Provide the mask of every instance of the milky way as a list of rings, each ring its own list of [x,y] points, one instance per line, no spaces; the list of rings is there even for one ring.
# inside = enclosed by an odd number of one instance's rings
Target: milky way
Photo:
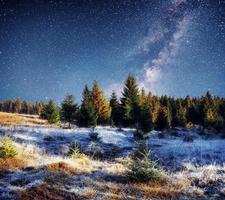
[[[177,97],[186,95],[199,96],[209,89],[214,95],[225,96],[225,1],[220,0],[181,0],[161,1],[155,0],[97,1],[92,0],[84,1],[53,1],[29,0],[14,1],[0,0],[0,99],[21,98],[33,101],[52,98],[58,102],[62,100],[63,96],[67,93],[73,93],[79,102],[84,84],[92,84],[93,80],[97,79],[108,96],[113,89],[119,92],[125,79],[129,72],[133,73],[137,78],[140,86],[158,95],[166,94]]]

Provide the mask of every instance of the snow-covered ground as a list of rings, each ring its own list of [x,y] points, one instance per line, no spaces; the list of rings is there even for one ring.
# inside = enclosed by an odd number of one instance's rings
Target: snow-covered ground
[[[162,136],[163,133],[153,131],[151,135],[149,135],[148,140],[149,145],[152,152],[163,164],[165,168],[170,169],[178,169],[188,163],[190,163],[196,166],[208,165],[213,164],[217,164],[222,166],[225,162],[225,139],[220,137],[214,137],[206,138],[208,137],[198,135],[198,131],[194,129],[189,131],[177,130],[176,132],[176,136],[171,136],[170,134],[166,134]]]
[[[114,162],[115,158],[127,157],[137,146],[137,142],[133,140],[133,129],[121,129],[106,127],[97,127],[94,131],[98,133],[100,140],[95,141],[91,140],[89,135],[92,130],[85,128],[64,129],[58,128],[39,127],[11,126],[0,126],[0,136],[6,135],[12,137],[18,146],[29,154],[35,155],[37,159],[29,164],[37,168],[30,170],[16,170],[6,173],[0,177],[0,198],[7,199],[7,197],[12,199],[12,193],[22,188],[29,188],[42,182],[46,176],[46,170],[41,166],[62,161],[76,165],[68,156],[69,146],[75,140],[79,142],[83,151],[91,157],[97,150],[102,156],[100,161],[92,162],[93,173],[89,175],[77,177],[78,176],[71,177],[73,183],[78,183],[84,181],[89,181],[109,174],[113,171],[122,171],[121,165]],[[192,182],[190,191],[200,187],[199,183],[216,180],[220,183],[213,185],[219,190],[214,190],[213,195],[219,191],[225,191],[225,139],[213,137],[208,139],[198,135],[196,129],[186,131],[184,130],[176,130],[175,136],[154,131],[145,138],[150,147],[153,157],[159,160],[162,166],[174,179],[179,180],[181,177],[191,181],[200,178],[199,182],[193,185]],[[80,192],[86,188],[78,188],[71,184],[67,186],[67,190]],[[24,183],[17,184],[17,180],[24,180]],[[191,134],[191,139],[185,139]]]
[[[111,152],[113,148],[117,148],[119,155],[127,155],[128,152],[131,151],[134,145],[134,141],[132,140],[133,134],[132,129],[127,129],[119,130],[115,128],[103,127],[99,127],[95,129],[94,132],[97,132],[100,140],[93,142],[90,138],[89,134],[94,130],[85,128],[67,129],[56,128],[40,127],[34,127],[14,126],[10,127],[6,126],[2,126],[0,129],[0,135],[4,135],[11,136],[16,140],[16,142],[24,146],[30,145],[34,145],[36,149],[41,149],[45,154],[66,156],[68,152],[68,148],[74,140],[80,143],[83,151],[85,152],[90,150],[94,148],[101,148],[102,152],[107,151]]]

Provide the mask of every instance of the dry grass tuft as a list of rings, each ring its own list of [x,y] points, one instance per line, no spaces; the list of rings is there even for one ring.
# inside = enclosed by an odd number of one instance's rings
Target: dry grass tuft
[[[86,166],[90,164],[90,160],[88,156],[84,156],[84,157],[73,159],[75,162],[82,166]]]
[[[95,198],[97,196],[98,192],[98,191],[91,188],[90,188],[86,191],[85,192],[82,196],[86,199],[90,199],[90,200]]]
[[[69,194],[68,192],[60,190],[48,185],[49,184],[44,183],[44,184],[39,185],[26,190],[19,190],[17,193],[18,199],[25,200],[41,200],[45,199],[52,200],[62,200],[66,199],[75,200],[84,200],[84,198],[82,198],[74,194]]]
[[[154,183],[139,183],[133,184],[133,183],[128,186],[132,188],[132,189],[137,190],[142,194],[144,198],[169,198],[169,199],[178,197],[181,193],[180,187],[174,184],[165,182],[156,182]]]
[[[194,194],[198,197],[203,197],[204,195],[204,190],[201,189],[201,188],[197,188],[194,190]]]
[[[66,175],[75,174],[82,174],[81,170],[77,168],[71,167],[68,163],[62,162],[57,162],[59,163],[54,163],[47,165],[47,170],[50,172],[58,172]]]
[[[11,113],[0,112],[0,124],[3,125],[23,125],[32,126],[43,125],[47,125],[47,121],[42,119],[40,119],[38,115],[27,115],[23,114]]]
[[[127,198],[123,198],[121,195],[117,194],[109,193],[111,194],[108,194],[105,198],[105,200],[122,200]]]
[[[0,158],[0,171],[14,170],[18,169],[22,169],[27,167],[31,167],[34,165],[32,164],[35,159],[35,158],[32,154],[25,152],[27,151],[22,150],[20,146],[17,146],[17,149],[19,153],[15,156],[14,157],[10,157]]]
[[[16,156],[16,157],[5,158],[1,158],[0,161],[0,171],[13,170],[17,169],[21,169],[27,166],[28,162],[27,158],[25,157],[20,156]]]

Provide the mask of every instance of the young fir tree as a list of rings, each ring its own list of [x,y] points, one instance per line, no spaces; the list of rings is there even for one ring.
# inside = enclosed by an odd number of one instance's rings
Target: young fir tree
[[[61,104],[61,113],[62,119],[69,123],[69,129],[70,127],[72,122],[74,122],[76,118],[78,107],[76,103],[75,104],[75,99],[73,95],[66,95],[66,97],[65,98]]]
[[[111,116],[111,108],[109,103],[104,96],[104,94],[100,87],[99,86],[97,82],[98,81],[94,81],[93,87],[92,90],[92,100],[94,108],[98,117],[97,123],[98,122],[100,124],[104,124],[108,122]]]
[[[45,105],[41,113],[41,116],[43,119],[47,119],[50,124],[55,124],[59,122],[60,117],[60,113],[59,109],[56,105],[53,100],[49,100],[48,104]]]
[[[156,125],[158,130],[162,130],[165,129],[170,128],[171,124],[171,117],[170,115],[167,107],[161,107],[159,110],[156,122]]]
[[[95,127],[97,124],[97,118],[98,118],[93,105],[91,96],[91,92],[89,90],[87,85],[86,84],[83,93],[83,98],[81,106],[79,111],[78,122],[79,125],[85,127]]]
[[[130,74],[129,75],[126,81],[125,82],[125,87],[124,85],[121,101],[122,110],[123,114],[123,124],[126,126],[128,126],[136,124],[138,122],[139,110],[139,92],[137,83],[135,78]]]
[[[112,109],[111,118],[114,124],[118,126],[119,124],[120,126],[121,120],[121,110],[119,102],[116,95],[115,91],[113,91],[110,99],[110,105]]]

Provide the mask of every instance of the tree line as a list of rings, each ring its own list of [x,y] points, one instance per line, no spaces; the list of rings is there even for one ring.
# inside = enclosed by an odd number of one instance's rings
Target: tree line
[[[42,102],[38,102],[34,103],[28,102],[24,100],[17,99],[15,100],[9,100],[1,101],[0,104],[0,111],[3,112],[15,113],[24,114],[35,114],[40,115],[43,108],[45,104]]]
[[[196,124],[208,127],[212,127],[218,129],[224,128],[225,124],[225,99],[220,97],[214,96],[208,91],[204,96],[191,98],[189,95],[184,98],[176,98],[164,95],[160,97],[154,95],[150,92],[147,93],[143,88],[139,89],[136,79],[133,75],[129,74],[126,80],[123,88],[122,97],[118,98],[115,92],[113,91],[109,101],[105,98],[104,94],[97,81],[94,81],[93,86],[90,90],[86,84],[82,96],[82,101],[80,106],[76,103],[73,95],[67,95],[61,104],[60,109],[51,99],[43,108],[41,112],[41,117],[49,120],[50,123],[57,123],[60,119],[65,122],[68,122],[69,124],[74,123],[82,127],[93,127],[97,125],[110,125],[128,127],[134,127],[145,132],[155,129],[160,130],[178,126],[185,127],[191,124]]]

